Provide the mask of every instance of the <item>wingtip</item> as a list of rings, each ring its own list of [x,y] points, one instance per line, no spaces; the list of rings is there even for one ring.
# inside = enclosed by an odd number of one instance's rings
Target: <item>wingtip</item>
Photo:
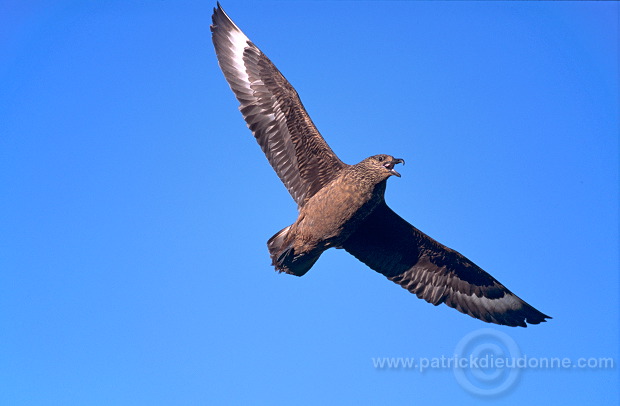
[[[512,326],[518,327],[516,326],[523,327],[527,327],[530,325],[537,325],[549,321],[546,319],[552,319],[552,317],[542,313],[531,306],[527,305],[529,311],[527,315],[526,313],[521,320],[521,323],[517,323],[517,324]]]
[[[219,2],[217,2],[216,6],[213,10],[212,19],[212,23],[210,27],[212,32],[217,28],[221,26],[223,30],[230,31],[235,31],[242,32],[239,28],[232,20],[224,10]]]
[[[528,317],[526,318],[526,322],[532,325],[537,325],[542,323],[546,323],[549,320],[554,319],[551,317],[541,313],[540,317],[537,314],[536,318]]]
[[[218,0],[218,2],[216,2],[216,7],[213,8],[212,20],[214,24],[215,26],[216,24],[216,20],[221,16],[229,17],[227,15],[221,6],[221,5]]]

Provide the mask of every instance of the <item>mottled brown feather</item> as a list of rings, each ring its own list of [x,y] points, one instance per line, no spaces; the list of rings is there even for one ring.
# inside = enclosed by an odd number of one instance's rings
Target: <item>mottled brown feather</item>
[[[345,242],[343,248],[370,267],[419,297],[435,305],[443,303],[473,317],[489,322],[513,326],[526,326],[526,321],[531,324],[537,324],[550,317],[543,314],[519,298],[494,278],[461,254],[441,244],[417,229],[392,211],[383,201]]]
[[[213,14],[211,28],[213,41],[220,66],[232,90],[240,103],[240,111],[268,160],[298,205],[302,206],[313,195],[336,176],[346,165],[335,154],[324,140],[307,113],[296,91],[273,64],[241,31],[218,5]]]

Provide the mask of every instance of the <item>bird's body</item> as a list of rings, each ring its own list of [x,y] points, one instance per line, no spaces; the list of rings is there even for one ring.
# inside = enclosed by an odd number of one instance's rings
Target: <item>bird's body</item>
[[[240,111],[268,160],[298,205],[299,215],[294,223],[275,234],[267,243],[273,264],[278,271],[301,276],[311,268],[325,250],[333,247],[342,248],[370,267],[419,297],[435,305],[442,303],[483,321],[512,326],[543,323],[549,317],[529,305],[463,255],[437,242],[404,220],[390,209],[384,200],[387,178],[400,175],[393,166],[404,161],[389,155],[374,155],[354,165],[344,164],[329,147],[310,119],[296,91],[273,64],[243,33],[224,12],[219,5],[214,11],[211,29],[219,65],[240,104]]]
[[[269,240],[268,247],[271,254],[273,265],[280,271],[300,276],[306,273],[322,252],[331,247],[341,247],[351,234],[356,231],[360,223],[383,201],[387,178],[392,175],[388,168],[384,171],[373,171],[375,166],[384,167],[380,162],[386,162],[393,168],[394,162],[403,161],[389,156],[369,157],[357,165],[347,166],[339,171],[335,178],[309,198],[301,208],[296,223],[280,231]]]

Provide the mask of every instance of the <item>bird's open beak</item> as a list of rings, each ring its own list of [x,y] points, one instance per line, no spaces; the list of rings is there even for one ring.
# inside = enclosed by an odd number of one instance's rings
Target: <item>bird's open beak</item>
[[[389,162],[384,165],[389,171],[392,175],[399,177],[401,177],[401,176],[394,168],[395,165],[400,163],[405,164],[404,160],[399,158],[395,158],[390,162]]]

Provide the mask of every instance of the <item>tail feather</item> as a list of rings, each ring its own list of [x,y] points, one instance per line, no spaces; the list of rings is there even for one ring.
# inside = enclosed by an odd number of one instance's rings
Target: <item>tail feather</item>
[[[295,253],[293,245],[294,239],[289,233],[291,225],[278,232],[268,240],[267,244],[273,264],[277,271],[298,276],[304,275],[314,264],[320,256],[321,252],[317,254],[313,252],[299,255]]]

